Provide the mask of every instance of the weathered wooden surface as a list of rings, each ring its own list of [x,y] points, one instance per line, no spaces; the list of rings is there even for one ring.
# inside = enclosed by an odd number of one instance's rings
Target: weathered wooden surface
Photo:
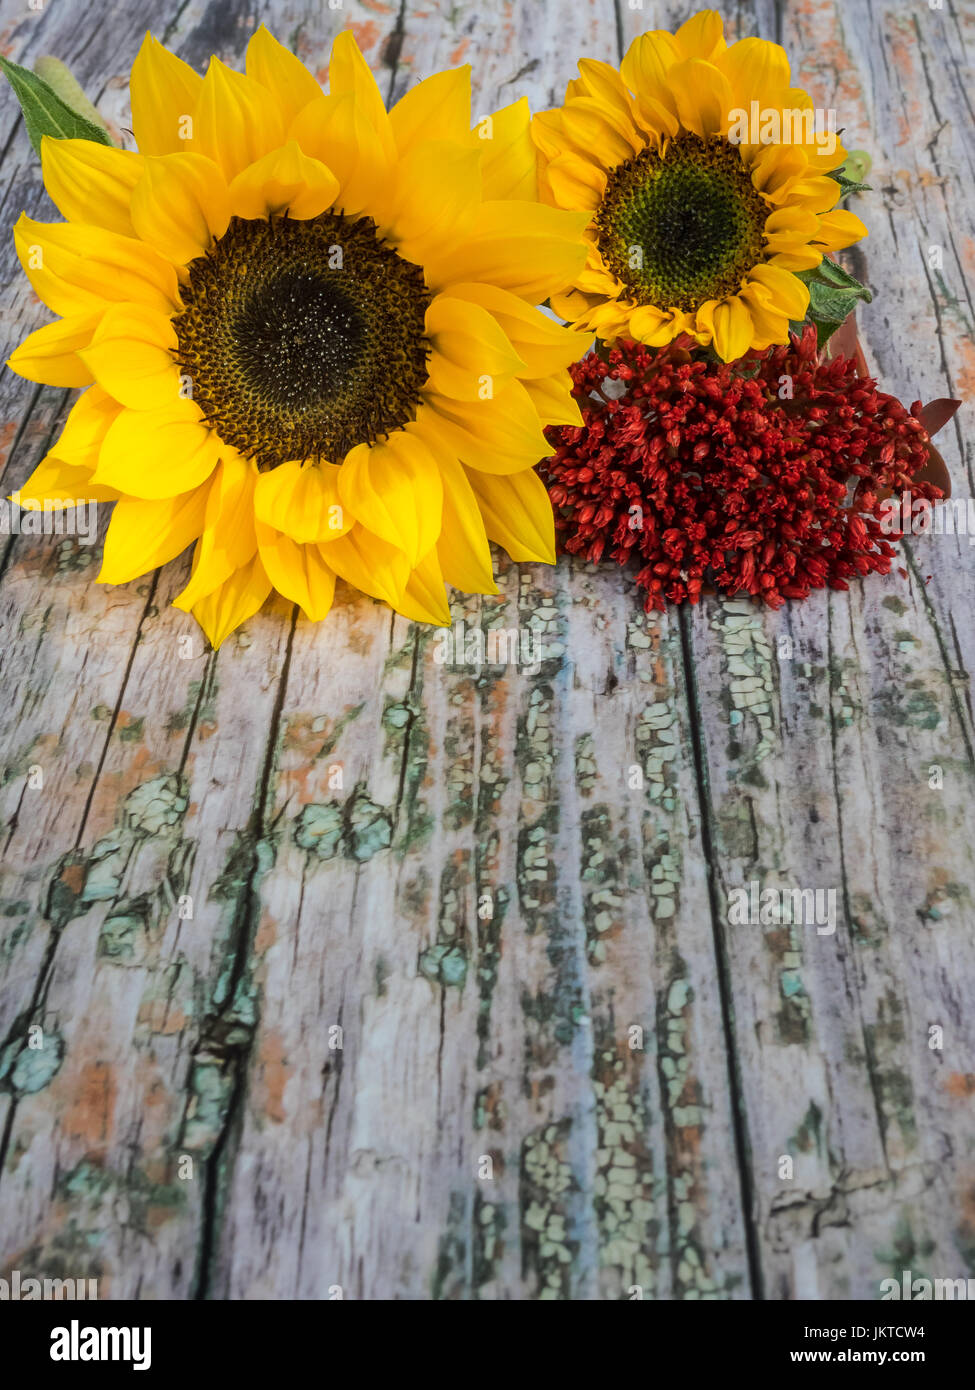
[[[316,1297],[513,1298],[723,1297],[877,1297],[879,1279],[903,1270],[952,1278],[975,1273],[975,955],[971,840],[975,558],[968,537],[924,537],[905,546],[906,573],[769,614],[711,598],[692,613],[644,617],[629,581],[612,569],[515,567],[500,557],[501,598],[454,601],[468,626],[535,627],[547,643],[541,668],[438,666],[432,634],[347,591],[325,626],[312,627],[283,606],[263,612],[215,656],[170,600],[185,581],[185,562],[123,590],[95,587],[98,550],[64,538],[2,537],[3,853],[0,958],[0,1272],[100,1276],[102,1296]],[[971,138],[973,4],[746,0],[722,6],[730,30],[782,39],[819,104],[838,106],[849,144],[875,151],[864,269],[879,296],[860,316],[868,357],[900,397],[975,396],[975,198]],[[681,21],[686,4],[565,3],[272,0],[100,5],[48,0],[40,12],[3,0],[0,48],[19,62],[60,55],[119,130],[127,126],[127,71],[146,25],[199,68],[212,51],[235,63],[261,19],[317,68],[336,29],[349,23],[392,97],[440,66],[472,60],[477,104],[485,111],[525,92],[537,107],[557,99],[582,53],[615,60],[638,30]],[[23,482],[65,416],[68,395],[2,374],[4,493]],[[728,925],[726,895],[747,883],[837,889],[838,930]],[[53,216],[10,91],[2,90],[3,217]],[[5,347],[45,320],[6,241],[3,250]],[[940,439],[960,497],[973,491],[968,408]],[[44,1028],[44,1048],[25,1046],[31,1024]]]

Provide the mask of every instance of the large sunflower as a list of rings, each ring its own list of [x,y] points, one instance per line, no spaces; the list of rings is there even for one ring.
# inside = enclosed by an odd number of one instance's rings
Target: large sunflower
[[[532,132],[540,152],[540,196],[552,206],[590,212],[588,264],[551,299],[553,308],[565,318],[609,341],[621,336],[659,347],[685,331],[729,362],[752,349],[787,342],[789,320],[803,320],[809,303],[808,288],[793,272],[816,268],[825,253],[848,246],[867,233],[857,216],[836,208],[842,186],[826,174],[842,165],[846,153],[822,123],[818,135],[812,119],[791,114],[814,110],[809,95],[790,86],[790,64],[781,46],[751,37],[727,47],[719,14],[706,9],[686,22],[675,34],[654,30],[635,39],[618,71],[603,62],[583,60],[561,108],[536,114]],[[749,113],[747,128],[735,112]]]
[[[45,186],[67,222],[48,225],[22,216],[14,229],[18,253],[37,294],[61,319],[32,334],[10,359],[12,368],[33,381],[87,389],[71,410],[62,437],[22,489],[23,506],[56,505],[77,497],[116,500],[99,580],[121,584],[163,564],[196,542],[191,579],[175,603],[194,614],[215,646],[259,608],[273,587],[317,620],[331,607],[336,575],[415,620],[449,623],[444,581],[467,591],[495,592],[488,541],[496,540],[517,560],[555,560],[550,503],[532,465],[549,452],[543,427],[580,421],[566,368],[581,353],[579,339],[533,307],[582,269],[586,216],[537,202],[536,158],[524,99],[471,127],[469,67],[441,73],[413,87],[389,113],[350,32],[332,47],[328,96],[305,67],[262,27],[249,42],[245,76],[213,59],[203,79],[147,35],[130,76],[136,154],[82,140],[43,140]]]

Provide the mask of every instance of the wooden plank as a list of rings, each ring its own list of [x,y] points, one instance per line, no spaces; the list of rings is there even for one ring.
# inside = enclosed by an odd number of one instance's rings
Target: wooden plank
[[[761,1252],[762,1286],[768,1297],[876,1298],[880,1279],[922,1262],[962,1275],[972,1269],[971,1156],[975,1116],[966,1081],[975,1051],[971,1018],[973,871],[970,837],[960,832],[973,792],[971,709],[967,697],[973,631],[968,600],[975,562],[967,536],[933,536],[908,542],[905,573],[764,615],[744,603],[706,600],[688,622],[697,724],[702,731],[706,826],[714,858],[715,907],[734,1012]],[[848,147],[871,147],[875,193],[861,200],[871,235],[852,267],[878,289],[877,302],[860,310],[861,336],[886,388],[905,400],[962,394],[972,341],[969,293],[974,205],[964,144],[966,90],[951,13],[907,12],[900,6],[803,5],[740,11],[738,32],[778,37],[797,60],[794,75],[820,105],[836,105]],[[728,895],[753,881],[764,887],[835,889],[839,910],[835,935],[797,927],[729,925]],[[970,460],[960,453],[961,424],[940,441],[961,497],[970,493]],[[944,276],[925,273],[930,244],[946,248]],[[946,1032],[942,1050],[931,1046],[937,1026]],[[624,16],[624,39],[642,26]],[[792,1176],[781,1177],[782,1158],[792,1159]]]

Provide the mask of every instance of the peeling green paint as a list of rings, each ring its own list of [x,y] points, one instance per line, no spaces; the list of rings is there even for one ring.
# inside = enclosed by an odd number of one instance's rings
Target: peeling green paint
[[[5,1088],[19,1095],[34,1094],[43,1090],[60,1070],[65,1052],[65,1043],[61,1035],[54,1029],[45,1029],[43,1033],[43,1047],[31,1047],[26,1037],[15,1039],[0,1053],[0,1082]]]
[[[571,1298],[572,1289],[572,1263],[578,1252],[578,1242],[569,1237],[568,1201],[576,1186],[567,1155],[572,1122],[569,1118],[547,1125],[526,1136],[521,1151],[519,1202],[523,1261],[527,1271],[533,1271],[537,1282],[536,1297],[545,1301]]]

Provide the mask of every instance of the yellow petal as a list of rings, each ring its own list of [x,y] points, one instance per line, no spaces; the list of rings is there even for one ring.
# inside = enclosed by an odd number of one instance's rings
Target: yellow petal
[[[214,649],[218,649],[227,636],[259,610],[271,591],[272,586],[259,556],[255,554],[247,564],[236,571],[192,607],[192,614],[204,631]]]
[[[825,213],[831,210],[839,200],[842,190],[837,181],[824,175],[798,178],[791,182],[788,191],[788,206],[809,209],[814,213]]]
[[[407,91],[389,113],[389,120],[400,155],[404,155],[416,145],[432,141],[468,142],[471,123],[471,69],[469,64],[458,68],[439,72]]]
[[[788,316],[777,311],[771,291],[757,282],[747,283],[738,296],[748,306],[754,325],[756,338],[753,342],[753,347],[761,347],[763,341],[781,343],[788,342],[789,322]]]
[[[526,96],[499,110],[475,126],[474,134],[479,141],[482,152],[481,172],[483,198],[492,200],[509,199],[536,201],[538,189],[538,157],[532,136],[530,107]]]
[[[403,551],[356,525],[349,533],[328,544],[328,563],[340,577],[360,591],[395,607],[404,593],[410,574],[409,560]]]
[[[852,213],[842,208],[819,217],[820,227],[813,244],[831,252],[845,248],[868,235],[868,230],[862,221]]]
[[[669,75],[682,125],[704,139],[716,134],[724,135],[728,128],[728,112],[736,103],[728,80],[720,70],[713,65],[700,59],[689,59],[671,68]]]
[[[134,62],[130,80],[133,132],[140,152],[144,155],[163,155],[181,150],[202,86],[202,79],[187,64],[164,48],[148,33]]]
[[[583,315],[587,313],[591,303],[590,297],[574,289],[562,292],[552,292],[549,297],[549,304],[553,312],[561,319],[566,321],[572,332],[579,327]]]
[[[669,69],[684,56],[678,46],[674,37],[664,31],[652,31],[637,37],[631,44],[621,64],[621,75],[626,85],[637,97],[639,103],[643,98],[659,102],[669,109],[674,109],[668,83]]]
[[[257,470],[255,465],[234,455],[224,455],[218,465],[208,492],[204,528],[195,550],[192,573],[188,584],[173,603],[187,612],[205,596],[214,592],[237,572],[248,566],[257,549],[254,510],[254,492]]]
[[[433,300],[426,313],[425,329],[433,349],[428,366],[429,382],[434,390],[456,399],[473,401],[493,396],[514,377],[526,370],[526,365],[514,350],[504,330],[490,312],[470,300],[441,295]]]
[[[280,145],[284,138],[284,123],[273,97],[259,82],[229,68],[214,56],[210,63],[193,117],[193,150],[210,158],[220,166],[229,182],[241,171]]]
[[[148,157],[145,161],[143,174],[135,188],[132,199],[132,220],[139,236],[175,265],[185,265],[206,252],[214,238],[222,236],[229,224],[230,210],[226,181],[220,168],[211,160],[199,154],[188,153]]]
[[[762,148],[751,167],[751,176],[753,184],[758,191],[773,199],[786,192],[792,181],[808,172],[808,160],[804,150],[798,146],[770,145]]]
[[[453,300],[463,300],[487,310],[499,324],[523,365],[516,373],[520,378],[541,377],[568,367],[584,355],[592,339],[557,323],[554,319],[510,293],[495,286],[473,283],[462,283],[451,286],[450,295]]]
[[[104,437],[120,409],[99,387],[93,386],[81,395],[70,411],[60,437],[48,454],[35,469],[20,491],[20,506],[29,507],[28,498],[38,505],[53,505],[55,499],[84,497],[100,501],[112,501],[117,495],[115,490],[97,486],[90,481]]]
[[[255,517],[264,525],[285,534],[298,543],[325,543],[343,536],[354,525],[354,518],[343,505],[338,491],[339,467],[330,463],[304,464],[292,460],[260,474],[256,480],[254,498]]]
[[[800,243],[807,241],[815,234],[819,226],[819,220],[817,216],[801,207],[790,206],[776,209],[766,219],[764,233],[767,240],[789,237]]]
[[[85,391],[71,408],[59,439],[52,447],[46,461],[56,459],[71,467],[86,469],[90,475],[95,469],[103,442],[108,430],[123,408],[97,385]]]
[[[809,291],[807,286],[794,275],[775,266],[762,264],[755,267],[748,273],[747,279],[763,285],[771,292],[772,300],[778,312],[783,313],[792,320],[799,321],[804,318],[809,304]]]
[[[580,153],[588,152],[607,169],[613,168],[638,152],[643,142],[628,119],[621,118],[595,98],[577,98],[567,103],[563,111],[563,127],[567,135]]]
[[[178,344],[172,321],[156,310],[135,304],[118,304],[110,307],[105,313],[89,347],[80,351],[79,355],[97,383],[122,404],[134,410],[146,410],[177,406],[180,399],[180,374],[171,354]]]
[[[23,486],[11,495],[12,501],[25,510],[61,510],[79,503],[91,501],[110,503],[119,496],[115,490],[97,486],[91,482],[91,469],[65,463],[52,453],[39,463]]]
[[[584,424],[580,409],[571,393],[572,380],[568,371],[564,370],[546,377],[525,381],[524,386],[532,400],[542,425],[546,427],[552,425],[569,425],[578,427]]]
[[[722,359],[727,362],[735,360],[749,350],[753,343],[754,327],[751,315],[747,306],[740,299],[734,298],[716,306],[713,312],[713,333],[715,350]]]
[[[337,35],[332,47],[329,66],[329,85],[331,93],[338,95],[348,92],[354,93],[357,104],[379,138],[382,150],[387,160],[393,162],[396,157],[396,145],[392,127],[383,100],[371,71],[362,54],[351,31],[347,30]]]
[[[538,561],[555,564],[554,516],[546,488],[533,468],[503,477],[468,469],[467,475],[480,507],[488,537],[502,546],[515,561]]]
[[[736,105],[750,112],[751,99],[758,100],[763,111],[772,106],[769,98],[783,89],[788,89],[791,81],[790,64],[785,51],[780,45],[754,37],[748,37],[735,43],[714,58],[714,63],[727,77],[731,85]]]
[[[246,58],[246,74],[261,84],[272,96],[283,117],[285,127],[308,104],[322,95],[321,87],[313,75],[297,57],[272,36],[263,24],[255,31],[248,44]]]
[[[403,593],[395,605],[397,611],[411,620],[449,627],[451,616],[437,552],[434,548],[412,571]]]
[[[442,246],[450,248],[465,243],[481,204],[480,151],[443,142],[427,142],[414,146],[399,162],[396,172],[396,185],[390,212],[390,229],[404,258],[424,263]]]
[[[570,151],[550,162],[546,167],[545,174],[556,205],[568,209],[584,209],[595,211],[599,206],[606,191],[607,177],[604,168]]]
[[[102,227],[125,236],[134,235],[129,210],[133,189],[142,172],[143,160],[141,155],[83,139],[54,139],[46,135],[41,142],[41,159],[45,186],[56,207],[67,220]]]
[[[533,465],[551,452],[543,434],[536,409],[522,382],[513,380],[491,400],[472,402],[456,401],[441,397],[431,398],[428,407],[429,415],[418,411],[418,424],[423,428],[428,419],[432,430],[464,463],[489,473],[514,473]]]
[[[305,154],[318,159],[327,166],[339,181],[340,191],[337,201],[345,213],[354,215],[367,211],[384,230],[387,224],[395,162],[385,151],[379,136],[350,91],[340,95],[321,96],[303,109],[290,125],[289,138],[297,141]]]
[[[655,306],[642,306],[630,314],[628,328],[629,334],[634,340],[650,346],[662,346],[671,341],[675,334],[672,329],[673,317],[671,311],[661,309]]]
[[[360,523],[372,533],[405,553],[412,567],[435,544],[441,528],[443,489],[436,459],[417,433],[401,430],[390,435],[385,444],[359,445],[348,453],[339,471],[338,488],[343,504]]]
[[[787,271],[794,272],[815,268],[821,263],[822,255],[820,251],[805,247],[795,247],[787,251],[781,251],[775,250],[775,254],[770,254],[768,263]],[[775,248],[769,247],[770,252]]]
[[[97,582],[109,584],[126,583],[167,563],[179,555],[198,538],[203,529],[208,488],[204,486],[174,497],[158,500],[146,500],[135,497],[122,497],[115,506],[104,545],[103,561]]]
[[[256,528],[260,556],[265,570],[275,589],[286,598],[299,605],[310,621],[319,621],[326,616],[332,605],[335,587],[335,573],[325,560],[330,547],[309,543],[300,544],[281,532],[258,522]]]
[[[633,124],[634,104],[619,71],[607,63],[597,60],[584,58],[579,61],[580,83],[586,94],[599,99],[606,108],[614,113],[618,128],[626,129],[635,134]]]
[[[99,313],[72,316],[44,326],[30,334],[8,359],[7,365],[19,375],[29,380],[58,387],[77,387],[87,385],[93,380],[90,370],[78,355],[79,349],[88,347],[101,318]]]
[[[170,499],[199,487],[211,476],[219,461],[221,446],[216,436],[187,412],[176,413],[167,409],[143,411],[123,410],[106,433],[94,476],[95,480],[134,497],[151,500]]]
[[[14,228],[15,246],[23,268],[38,296],[56,313],[64,317],[99,310],[109,303],[128,300],[171,312],[178,301],[177,279],[173,267],[141,242],[98,227],[72,223],[42,224],[22,214]]]
[[[333,205],[339,190],[338,180],[320,161],[304,154],[296,141],[292,140],[239,173],[229,186],[231,214],[248,219],[258,219],[287,210],[290,217],[301,220],[314,218]]]
[[[535,305],[572,283],[586,261],[587,249],[581,235],[590,220],[588,212],[573,212],[525,202],[489,201],[482,204],[468,239],[439,253],[428,271],[428,281],[438,290],[463,281],[485,281],[507,290]]]
[[[719,13],[711,8],[697,12],[682,25],[675,34],[675,42],[685,57],[709,59],[727,48],[723,33],[723,22]]]
[[[478,502],[464,470],[457,460],[443,453],[439,458],[443,489],[443,523],[437,546],[438,556],[445,581],[466,593],[497,593],[489,544]]]
[[[570,147],[563,130],[562,109],[557,108],[534,113],[531,124],[531,136],[543,162],[555,158],[564,153]]]

